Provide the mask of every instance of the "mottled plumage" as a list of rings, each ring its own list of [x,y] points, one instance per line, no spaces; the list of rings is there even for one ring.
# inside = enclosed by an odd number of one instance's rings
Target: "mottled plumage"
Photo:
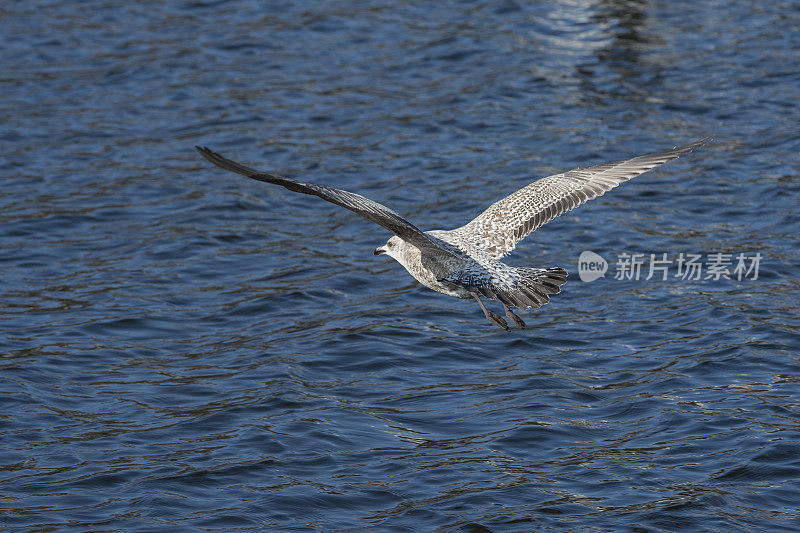
[[[293,191],[314,195],[352,211],[392,232],[395,236],[389,239],[386,245],[375,250],[375,255],[387,254],[402,264],[413,277],[431,289],[455,297],[477,300],[489,320],[507,330],[506,321],[485,307],[479,296],[500,300],[508,317],[523,328],[525,323],[511,311],[510,306],[526,309],[540,307],[549,301],[549,296],[560,292],[560,287],[566,280],[567,272],[561,268],[536,269],[509,266],[499,260],[514,249],[517,243],[539,227],[556,217],[659,165],[688,153],[711,140],[707,138],[702,140],[666,151],[570,171],[540,179],[496,202],[466,225],[453,230],[423,231],[387,207],[357,194],[342,190],[303,182],[259,171],[225,158],[207,148],[196,147],[204,157],[219,167],[261,181],[281,185]]]

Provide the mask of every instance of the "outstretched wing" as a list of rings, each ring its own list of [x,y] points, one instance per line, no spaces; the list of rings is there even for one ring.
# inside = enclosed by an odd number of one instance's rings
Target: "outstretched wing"
[[[223,169],[238,173],[256,180],[283,186],[292,191],[317,196],[327,201],[348,209],[365,218],[383,227],[404,240],[420,247],[435,247],[445,253],[452,253],[442,249],[439,245],[433,242],[424,232],[389,208],[381,204],[357,194],[343,190],[330,187],[301,182],[288,178],[259,171],[228,159],[205,147],[195,147],[210,162]]]
[[[710,137],[699,141],[662,152],[645,155],[621,161],[578,169],[540,179],[496,202],[469,223],[453,231],[498,259],[510,253],[519,241],[544,224],[562,214],[657,166],[686,154],[708,142]]]

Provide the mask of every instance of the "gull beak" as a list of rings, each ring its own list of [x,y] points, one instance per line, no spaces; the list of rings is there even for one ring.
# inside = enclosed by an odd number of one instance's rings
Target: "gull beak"
[[[386,251],[385,247],[378,247],[373,251],[373,255],[378,256],[386,253]]]

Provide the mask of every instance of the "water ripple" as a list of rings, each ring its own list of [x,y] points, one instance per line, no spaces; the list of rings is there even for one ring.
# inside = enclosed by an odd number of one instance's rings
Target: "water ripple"
[[[313,531],[795,531],[799,529],[800,395],[797,257],[798,131],[797,1],[742,4],[610,2],[389,4],[376,1],[325,4],[226,2],[120,4],[116,2],[9,4],[1,18],[16,31],[2,38],[0,118],[4,179],[0,232],[2,346],[0,357],[0,482],[4,531],[160,531],[166,529]],[[486,324],[477,306],[425,291],[394,264],[370,255],[386,233],[329,204],[215,172],[193,153],[193,144],[207,145],[273,170],[361,192],[392,206],[428,230],[461,225],[488,203],[546,173],[662,148],[711,134],[717,140],[706,149],[659,169],[539,229],[509,258],[512,265],[563,265],[572,273],[564,291],[542,310],[525,316],[529,329],[506,334]],[[758,280],[599,280],[588,285],[577,278],[576,259],[584,249],[602,253],[762,253]]]

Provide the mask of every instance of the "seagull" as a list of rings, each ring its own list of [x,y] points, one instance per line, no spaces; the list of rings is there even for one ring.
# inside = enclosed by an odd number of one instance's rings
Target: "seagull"
[[[303,182],[254,169],[226,158],[208,148],[195,146],[202,156],[218,167],[264,182],[280,185],[292,191],[316,196],[350,210],[394,234],[387,243],[374,250],[374,255],[387,255],[397,261],[417,280],[430,289],[450,296],[477,301],[488,321],[507,331],[511,330],[505,319],[485,306],[480,297],[498,300],[503,306],[506,317],[522,329],[526,324],[511,308],[538,309],[549,301],[551,295],[558,294],[566,281],[567,271],[561,267],[535,268],[510,266],[501,261],[523,239],[536,229],[558,216],[655,167],[689,153],[712,139],[706,138],[673,149],[589,167],[576,169],[542,178],[497,201],[464,226],[451,230],[424,231],[386,206],[358,194],[326,186]]]

